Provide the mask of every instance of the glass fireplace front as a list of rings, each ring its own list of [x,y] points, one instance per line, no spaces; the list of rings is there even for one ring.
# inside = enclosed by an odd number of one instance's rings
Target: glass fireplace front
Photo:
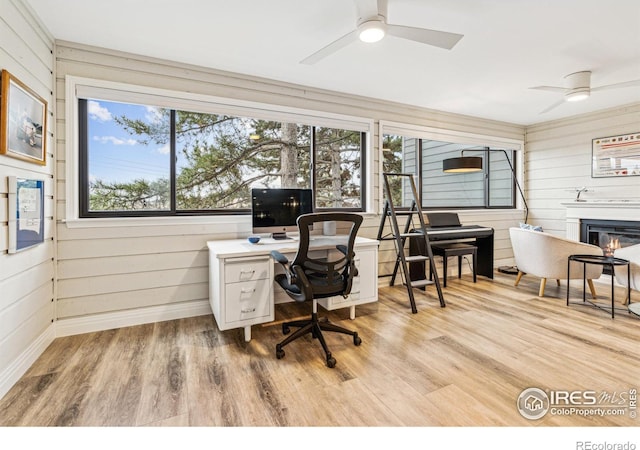
[[[640,221],[634,221],[596,220],[584,219],[581,222],[581,241],[601,247],[605,256],[612,256],[615,249],[633,245],[640,244]]]

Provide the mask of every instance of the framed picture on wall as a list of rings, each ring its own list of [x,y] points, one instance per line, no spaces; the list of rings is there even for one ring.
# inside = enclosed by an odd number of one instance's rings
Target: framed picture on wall
[[[9,239],[9,253],[14,253],[44,242],[44,180],[22,178],[13,176],[8,176],[8,187],[9,219],[8,223]]]
[[[605,177],[623,177],[640,175],[640,132],[627,134],[598,138],[592,140],[592,178]]]
[[[1,77],[0,122],[0,154],[6,155],[42,165],[46,165],[46,154],[47,102],[26,85],[13,76],[6,70],[2,70]]]

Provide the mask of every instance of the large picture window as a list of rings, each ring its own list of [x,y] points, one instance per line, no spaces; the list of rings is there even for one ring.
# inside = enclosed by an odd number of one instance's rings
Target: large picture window
[[[79,127],[79,217],[109,217],[247,213],[250,208],[250,188],[260,187],[313,188],[316,209],[331,209],[364,210],[366,133],[361,130],[317,125],[294,121],[277,121],[258,118],[184,110],[149,104],[128,103],[97,98],[79,98],[78,103]]]
[[[483,209],[516,208],[515,179],[510,167],[516,165],[516,156],[519,145],[495,140],[487,142],[479,138],[475,144],[473,137],[465,136],[456,140],[454,135],[451,139],[430,137],[428,132],[385,133],[383,125],[382,145],[383,149],[383,171],[390,173],[408,173],[414,175],[422,207],[426,209]],[[482,171],[478,172],[453,174],[443,172],[443,160],[460,156],[464,150],[465,156],[474,156],[482,158]],[[395,196],[393,204],[410,206],[402,203],[403,192],[409,186],[396,186],[393,190]],[[402,131],[397,127],[386,127],[391,131]]]

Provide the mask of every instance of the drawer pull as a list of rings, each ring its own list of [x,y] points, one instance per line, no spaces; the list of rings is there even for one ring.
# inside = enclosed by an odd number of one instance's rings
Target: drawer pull
[[[256,308],[250,308],[248,309],[243,309],[242,308],[241,313],[251,313],[256,311]]]
[[[251,269],[249,270],[241,270],[240,273],[243,274],[254,274],[256,272],[255,269]]]
[[[255,288],[251,289],[252,288],[243,288],[242,290],[241,288],[241,293],[245,294],[249,293],[253,293],[257,290]]]

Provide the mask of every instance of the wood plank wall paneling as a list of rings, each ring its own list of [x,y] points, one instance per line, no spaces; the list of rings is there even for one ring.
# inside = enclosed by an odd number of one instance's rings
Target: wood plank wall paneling
[[[203,227],[188,223],[168,226],[155,226],[84,228],[69,228],[63,221],[66,211],[66,157],[63,150],[67,144],[65,117],[66,105],[65,76],[70,75],[236,99],[375,119],[370,157],[376,170],[372,176],[374,201],[379,202],[378,120],[386,120],[523,140],[524,127],[445,113],[236,74],[186,65],[68,42],[58,42],[56,48],[57,124],[56,139],[60,154],[57,167],[58,261],[59,272],[58,303],[58,318],[62,320],[116,311],[120,308],[145,307],[163,304],[197,302],[207,299],[207,291],[201,288],[208,283],[207,264],[202,262],[207,240],[244,236],[250,232],[250,223],[247,217],[237,217],[237,228],[230,233],[228,223],[223,227]],[[501,229],[505,219],[512,225],[520,220],[517,214],[501,212],[492,214],[464,215],[466,219]],[[376,238],[380,217],[367,215],[361,231],[363,236]],[[511,258],[509,241],[497,240],[501,255]],[[382,267],[395,259],[394,253],[386,251],[380,263]],[[171,298],[150,295],[149,291],[163,293]],[[179,288],[185,283],[189,285],[188,289]]]
[[[625,177],[591,178],[592,139],[621,134],[640,132],[640,103],[574,117],[568,119],[534,125],[527,128],[525,145],[526,149],[526,169],[527,201],[532,212],[530,222],[542,226],[544,230],[565,237],[566,229],[566,211],[562,203],[573,201],[576,197],[575,188],[585,186],[590,192],[583,193],[581,199],[621,199],[638,200],[640,189],[640,177]]]
[[[54,82],[53,39],[39,24],[29,9],[19,0],[2,0],[0,10],[0,69],[5,69],[36,92],[48,102],[48,123],[44,138],[47,144],[47,164],[43,167],[3,155],[0,156],[0,397],[5,393],[53,339],[52,324],[55,317],[54,286],[55,256],[54,194],[55,148],[52,131],[55,125],[54,114]],[[14,254],[8,254],[7,180],[9,176],[45,179],[45,243]]]

